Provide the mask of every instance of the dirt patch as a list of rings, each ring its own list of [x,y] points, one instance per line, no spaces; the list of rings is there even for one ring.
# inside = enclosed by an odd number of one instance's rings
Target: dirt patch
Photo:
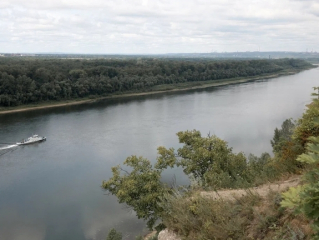
[[[158,240],[181,240],[181,238],[180,238],[174,233],[166,229],[162,231],[161,231],[158,236]]]
[[[282,192],[286,190],[290,187],[294,187],[300,184],[300,176],[294,176],[284,181],[280,181],[272,183],[262,185],[258,187],[247,189],[236,189],[230,190],[210,191],[200,192],[200,196],[216,199],[235,200],[235,199],[246,195],[250,193],[259,195],[261,197],[266,197],[270,191],[278,192]]]

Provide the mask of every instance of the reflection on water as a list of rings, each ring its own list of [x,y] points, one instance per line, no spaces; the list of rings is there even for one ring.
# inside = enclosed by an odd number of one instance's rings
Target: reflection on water
[[[132,154],[145,156],[154,162],[156,158],[156,148],[161,145],[178,148],[179,146],[175,133],[179,131],[197,129],[204,135],[210,132],[226,140],[235,151],[258,154],[271,150],[270,141],[275,127],[279,127],[286,118],[299,118],[309,100],[313,85],[317,87],[318,69],[313,69],[299,74],[270,80],[206,89],[156,95],[107,100],[89,104],[52,109],[48,109],[4,115],[0,115],[0,130],[1,142],[14,143],[33,134],[46,135],[48,141],[28,146],[20,146],[0,157],[0,239],[66,239],[70,240],[89,239],[105,239],[109,229],[113,227],[123,232],[125,239],[132,239],[145,230],[145,224],[124,206],[119,204],[115,197],[107,195],[100,187],[102,180],[107,179],[111,176],[111,167],[121,163]],[[170,183],[176,174],[178,184],[187,183],[187,179],[179,169],[166,172],[162,180]],[[5,149],[0,150],[0,155]]]

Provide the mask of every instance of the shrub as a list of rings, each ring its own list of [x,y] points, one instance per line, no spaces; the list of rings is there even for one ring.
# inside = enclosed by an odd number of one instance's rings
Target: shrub
[[[208,135],[207,137],[202,137],[199,131],[194,130],[192,131],[177,132],[180,143],[184,145],[176,151],[172,148],[168,149],[164,147],[159,147],[158,150],[159,155],[156,167],[164,168],[164,167],[177,165],[182,167],[185,173],[201,183],[202,186],[215,189],[232,187],[230,188],[250,186],[251,182],[246,158],[243,153],[236,154],[232,152],[232,148],[228,147],[227,142],[215,136]]]
[[[301,144],[298,140],[292,138],[296,126],[292,119],[286,119],[282,124],[280,129],[276,128],[274,132],[274,136],[271,142],[275,156],[274,158],[273,165],[278,173],[285,173],[287,172],[292,173],[296,173],[301,167],[302,169],[302,164],[296,160],[299,155],[305,151]]]
[[[294,129],[295,129],[295,123],[291,120],[293,119],[287,119],[282,123],[281,128],[281,129],[276,128],[274,131],[274,136],[272,140],[271,139],[271,144],[273,148],[273,152],[276,153],[280,153],[282,148],[285,144],[286,142],[291,141]]]
[[[306,110],[302,117],[298,120],[296,128],[293,135],[293,139],[295,139],[301,146],[305,148],[310,136],[319,136],[319,125],[314,122],[315,120],[319,118],[319,99],[314,99],[311,104],[308,105]]]
[[[235,201],[214,200],[208,197],[203,197],[197,193],[197,195],[187,194],[183,196],[177,193],[166,197],[167,201],[163,217],[163,223],[184,239],[194,240],[195,239],[242,239],[245,235],[245,229],[250,222],[253,216],[253,210],[252,206],[259,200],[259,197],[251,194]]]
[[[131,172],[126,171],[119,166],[111,168],[114,176],[107,181],[103,181],[102,187],[107,190],[112,194],[116,195],[120,203],[125,203],[135,211],[138,218],[142,218],[147,221],[147,226],[151,229],[154,225],[156,221],[160,216],[162,211],[158,204],[163,193],[169,189],[160,181],[161,175],[161,171],[155,168],[154,170],[148,159],[140,157],[132,156],[127,158],[124,164],[127,166],[133,168]]]
[[[122,240],[122,233],[118,232],[117,232],[114,228],[109,231],[111,232],[109,232],[107,237],[106,240]]]
[[[297,160],[301,162],[305,163],[309,165],[309,169],[304,175],[305,184],[301,186],[295,188],[291,188],[286,192],[282,194],[283,196],[282,206],[294,209],[296,214],[303,214],[312,221],[312,227],[316,235],[315,235],[314,239],[319,239],[319,171],[318,167],[319,163],[319,137],[310,137],[309,139],[312,143],[307,143],[307,153],[299,156]]]
[[[262,153],[260,157],[254,156],[256,155],[250,154],[248,157],[248,166],[249,176],[252,185],[254,186],[262,184],[268,181],[274,180],[278,178],[280,174],[279,175],[279,171],[275,168],[273,164],[273,160],[269,154],[269,153],[264,152],[266,153]]]

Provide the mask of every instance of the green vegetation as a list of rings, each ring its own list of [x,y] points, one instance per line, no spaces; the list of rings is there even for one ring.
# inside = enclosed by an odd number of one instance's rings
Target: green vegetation
[[[273,140],[271,140],[271,144],[273,148],[273,152],[279,154],[281,151],[284,145],[288,144],[286,143],[292,140],[292,135],[295,127],[295,123],[291,120],[293,119],[286,119],[281,126],[281,129],[276,128],[274,134]]]
[[[314,66],[302,60],[294,59],[259,60],[225,60],[173,59],[153,59],[149,58],[127,59],[89,59],[73,60],[74,59],[0,58],[0,106],[5,107],[15,106],[45,102],[60,101],[88,98],[103,97],[118,94],[137,92],[145,92],[172,89],[172,87],[180,84],[190,86],[199,85],[207,82],[266,75],[300,71]]]
[[[280,129],[275,129],[271,144],[273,148],[274,158],[265,152],[259,157],[250,154],[247,159],[243,153],[233,153],[225,141],[210,135],[204,138],[198,130],[177,132],[179,142],[184,145],[178,149],[159,147],[157,161],[153,168],[149,160],[141,157],[131,156],[123,163],[132,169],[123,169],[119,166],[112,169],[114,175],[109,181],[104,181],[102,186],[112,194],[116,195],[121,203],[125,203],[134,209],[138,217],[147,220],[150,228],[159,222],[157,230],[168,227],[184,239],[235,239],[308,239],[318,239],[319,229],[319,125],[316,120],[319,116],[319,99],[314,99],[298,122],[290,119],[285,120]],[[268,194],[262,196],[248,188],[286,177],[297,173],[304,173],[304,185],[294,188],[283,194],[283,202],[279,192],[267,190]],[[185,186],[177,189],[161,182],[161,175],[164,169],[176,166],[182,167],[184,171],[193,181],[191,186]],[[239,197],[217,198],[211,198],[212,193],[219,197],[218,190],[246,188],[246,193]],[[200,194],[207,191],[212,191],[207,195]]]
[[[296,161],[297,156],[304,152],[304,149],[299,140],[299,138],[293,138],[294,131],[300,128],[300,124],[292,121],[292,119],[288,119],[283,122],[281,129],[275,129],[274,134],[273,140],[270,142],[273,148],[273,152],[275,156],[273,163],[275,169],[279,172],[283,172],[296,173],[302,168],[301,164]]]
[[[229,148],[226,142],[215,136],[202,137],[199,131],[194,130],[192,131],[178,132],[177,134],[180,143],[185,144],[175,152],[173,148],[167,149],[164,147],[159,147],[158,150],[159,157],[157,159],[156,167],[165,168],[168,166],[172,167],[177,166],[181,166],[186,174],[195,179],[196,182],[200,183],[202,187],[215,189],[228,188],[235,188],[253,186],[256,180],[255,175],[260,177],[270,172],[266,166],[270,158],[269,154],[264,154],[259,158],[251,154],[247,160],[243,153],[236,154],[232,152],[232,148]]]
[[[199,131],[194,130],[177,133],[180,143],[184,143],[183,147],[178,149],[176,154],[173,148],[167,149],[164,147],[158,147],[158,155],[157,162],[153,168],[149,160],[142,157],[133,156],[129,157],[125,160],[124,165],[131,168],[130,172],[118,165],[112,168],[113,177],[107,181],[103,181],[102,186],[112,194],[117,196],[120,203],[125,203],[133,209],[136,213],[138,218],[142,218],[146,220],[149,228],[153,227],[157,220],[162,218],[163,208],[160,203],[167,201],[162,197],[173,192],[170,187],[161,182],[161,174],[166,167],[182,166],[185,173],[193,177],[198,184],[205,188],[209,188],[218,189],[226,187],[231,187],[235,188],[253,186],[257,180],[256,176],[263,176],[271,172],[267,167],[270,157],[264,153],[260,159],[251,155],[248,163],[243,153],[234,154],[225,141],[213,136],[202,137]],[[157,228],[161,228],[160,224]]]
[[[319,103],[318,99],[314,99],[311,104],[308,105],[306,110],[303,115],[298,121],[294,122],[290,119],[287,119],[282,125],[282,129],[275,129],[274,137],[271,142],[275,156],[273,161],[273,165],[276,170],[283,173],[287,172],[290,173],[299,173],[303,171],[304,163],[297,160],[298,156],[306,152],[306,146],[309,141],[309,136],[319,136],[319,127],[314,120],[319,117]]]
[[[281,204],[282,206],[287,207],[293,209],[296,214],[302,214],[311,220],[313,229],[314,235],[313,239],[319,239],[319,168],[318,170],[319,162],[319,137],[312,137],[307,138],[310,142],[307,145],[307,153],[300,155],[297,159],[297,161],[307,164],[307,170],[303,176],[304,180],[304,184],[295,188],[291,188],[286,192],[282,194],[284,199]],[[319,122],[314,122],[315,126],[319,124]]]
[[[196,192],[189,192],[183,195],[177,194],[166,196],[169,204],[166,204],[165,212],[163,215],[163,223],[185,240],[202,239],[216,239],[220,240],[227,239],[265,239],[269,240],[296,239],[308,239],[312,232],[308,227],[310,223],[302,216],[296,216],[279,205],[281,200],[279,192],[270,191],[266,197],[262,197],[257,194],[247,190],[247,195],[240,197],[236,197],[233,199],[213,199],[206,196],[202,196]]]
[[[153,168],[150,162],[146,159],[141,157],[132,156],[127,158],[123,164],[133,169],[130,173],[119,166],[112,168],[113,177],[107,181],[103,181],[102,186],[110,192],[111,194],[116,195],[120,203],[125,203],[133,209],[136,213],[138,218],[142,218],[146,220],[149,228],[153,227],[157,219],[161,217],[162,210],[158,203],[160,201],[160,197],[164,195],[165,192],[170,190],[160,181],[162,169],[158,168]]]
[[[109,232],[107,237],[106,240],[122,240],[122,233],[118,232],[117,232],[114,228],[109,231],[111,232]]]
[[[296,141],[304,147],[307,143],[309,141],[309,137],[312,136],[319,136],[319,125],[315,123],[315,119],[318,118],[319,114],[319,103],[318,99],[315,99],[311,104],[306,107],[308,107],[302,117],[298,120],[298,124],[294,132],[293,137]]]
[[[246,227],[253,216],[252,206],[259,200],[258,196],[249,196],[234,202],[226,202],[222,200],[213,200],[210,198],[201,196],[200,194],[193,194],[188,195],[175,194],[171,196],[166,196],[169,204],[166,204],[166,206],[163,217],[163,223],[180,236],[182,236],[186,239],[210,239],[214,236],[214,239],[239,239],[243,236]]]

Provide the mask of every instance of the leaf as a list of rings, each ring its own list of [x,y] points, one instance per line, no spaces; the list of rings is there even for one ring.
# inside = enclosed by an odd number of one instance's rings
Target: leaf
[[[283,199],[281,202],[281,206],[284,207],[292,209],[297,209],[301,202],[300,193],[301,192],[302,192],[304,188],[304,186],[298,186],[296,187],[290,187],[289,190],[283,193],[282,194]]]

